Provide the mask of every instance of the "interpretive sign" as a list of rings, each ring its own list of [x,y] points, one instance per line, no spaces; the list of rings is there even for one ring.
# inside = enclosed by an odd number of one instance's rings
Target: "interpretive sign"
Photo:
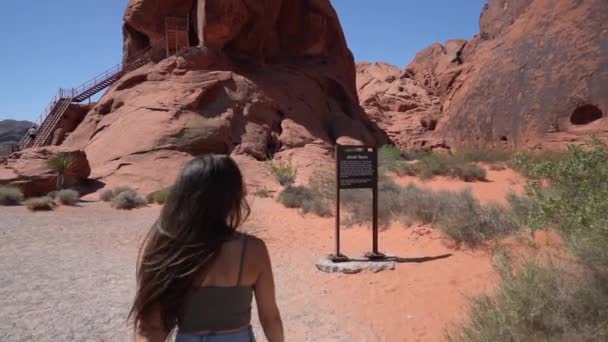
[[[377,152],[375,148],[350,147],[346,146],[338,146],[337,151],[337,160],[338,164],[337,169],[339,189],[373,189],[377,181]]]
[[[383,259],[385,256],[378,252],[378,162],[377,149],[373,147],[336,145],[336,220],[335,224],[336,238],[336,253],[329,256],[334,263],[350,260],[340,252],[340,189],[372,189],[372,204],[371,202],[373,215],[372,219],[373,233],[372,252],[365,254],[371,260]]]

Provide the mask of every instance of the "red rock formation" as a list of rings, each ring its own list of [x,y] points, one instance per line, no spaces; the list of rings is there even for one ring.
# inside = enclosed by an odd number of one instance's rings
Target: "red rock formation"
[[[157,64],[150,64],[126,75],[113,86],[63,144],[86,152],[92,167],[92,176],[112,185],[131,185],[143,191],[152,191],[167,185],[172,181],[182,165],[194,155],[207,152],[230,153],[242,160],[265,160],[270,154],[299,161],[300,168],[312,167],[311,160],[321,160],[331,154],[330,146],[344,136],[368,144],[384,143],[385,135],[368,118],[358,104],[353,57],[347,46],[336,14],[328,0],[229,0],[170,1],[130,0],[125,17],[125,53],[127,58],[162,37],[164,18],[171,15],[189,15],[196,29],[193,33],[201,44]]]
[[[46,147],[30,149],[14,153],[4,163],[0,164],[0,185],[12,185],[21,188],[24,193],[27,197],[36,196],[43,196],[56,189],[56,175],[47,165],[49,158],[54,155],[61,152],[66,152],[71,153],[74,158],[74,163],[67,180],[74,185],[85,180],[89,177],[91,170],[85,153],[81,151],[68,149],[60,147],[52,147]]]
[[[604,0],[562,0],[558,1],[538,0],[490,0],[484,9],[480,19],[480,34],[470,41],[452,40],[443,45],[435,44],[420,52],[404,72],[404,76],[411,78],[430,95],[439,96],[441,101],[437,111],[437,129],[432,133],[411,131],[412,136],[396,139],[401,146],[416,147],[413,141],[432,140],[427,145],[447,145],[454,149],[495,147],[517,149],[540,147],[559,148],[568,143],[578,143],[585,140],[587,133],[592,132],[604,137],[608,136],[608,60],[608,3]],[[380,126],[391,126],[389,121]]]
[[[435,129],[439,112],[439,97],[434,95],[398,68],[392,65],[384,63],[357,63],[357,86],[361,103],[370,118],[382,128],[396,145],[404,149],[419,148],[432,148],[432,134]]]

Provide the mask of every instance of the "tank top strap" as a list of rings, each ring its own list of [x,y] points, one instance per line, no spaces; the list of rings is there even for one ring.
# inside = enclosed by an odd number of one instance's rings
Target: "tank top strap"
[[[243,272],[244,264],[246,253],[248,240],[248,236],[247,235],[243,235],[243,242],[242,251],[240,259],[239,271],[236,285],[237,287],[241,285],[242,274]]]

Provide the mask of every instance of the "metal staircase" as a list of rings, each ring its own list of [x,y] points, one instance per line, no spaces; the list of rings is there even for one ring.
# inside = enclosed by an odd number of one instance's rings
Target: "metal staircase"
[[[176,52],[167,48],[165,39],[161,39],[140,52],[125,63],[121,63],[107,70],[76,88],[66,89],[60,89],[58,93],[40,116],[36,123],[38,128],[34,139],[32,139],[28,133],[22,138],[19,144],[19,149],[44,146],[50,144],[53,132],[56,130],[71,103],[78,103],[86,100],[115,83],[121,77],[125,74],[139,68],[152,61],[156,62]]]

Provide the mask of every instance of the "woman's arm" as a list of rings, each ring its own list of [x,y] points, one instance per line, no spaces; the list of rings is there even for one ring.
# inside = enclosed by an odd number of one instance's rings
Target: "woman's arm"
[[[259,252],[259,259],[261,263],[261,270],[254,287],[259,318],[267,338],[269,342],[284,342],[284,336],[282,320],[279,310],[276,303],[274,282],[270,258],[267,248],[263,241],[259,240],[260,248],[256,248]]]

